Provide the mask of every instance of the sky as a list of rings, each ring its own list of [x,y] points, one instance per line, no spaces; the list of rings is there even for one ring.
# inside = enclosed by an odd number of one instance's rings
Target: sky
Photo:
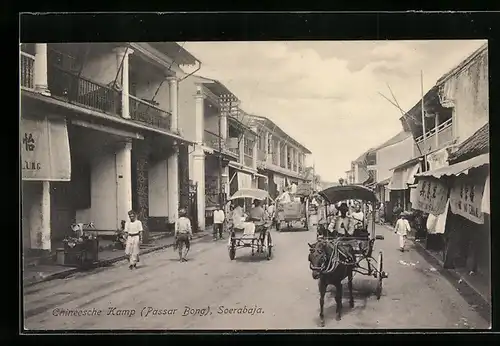
[[[481,40],[434,40],[430,41],[278,41],[256,42],[185,42],[184,47],[202,62],[202,68],[195,74],[221,81],[227,87],[240,99],[242,109],[248,113],[267,117],[276,123],[286,132],[310,150],[312,154],[306,162],[311,165],[314,161],[316,171],[323,180],[336,182],[350,167],[350,163],[367,150],[384,142],[402,130],[401,111],[378,94],[381,93],[391,99],[390,86],[400,106],[406,111],[413,107],[421,98],[421,70],[423,74],[424,93],[430,89],[442,75],[449,71],[485,42]]]

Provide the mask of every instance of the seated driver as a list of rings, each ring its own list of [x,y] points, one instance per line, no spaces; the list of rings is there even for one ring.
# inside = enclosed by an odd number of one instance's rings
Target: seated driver
[[[266,213],[264,209],[261,204],[263,203],[259,200],[255,200],[254,203],[254,207],[250,210],[249,215],[249,221],[251,222],[258,223],[262,223],[267,220],[266,219]],[[263,242],[263,237],[262,240]]]
[[[352,218],[355,224],[360,223],[363,225],[364,225],[364,215],[362,211],[361,210],[361,206],[360,208],[359,204],[355,206],[355,210],[351,215]]]

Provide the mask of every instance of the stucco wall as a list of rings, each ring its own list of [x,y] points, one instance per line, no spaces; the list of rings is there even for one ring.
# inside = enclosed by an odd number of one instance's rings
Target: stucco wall
[[[81,222],[85,223],[93,221],[97,230],[114,230],[119,226],[117,220],[116,172],[116,166],[115,155],[113,152],[101,151],[96,151],[91,161],[91,208],[76,211],[76,222]]]
[[[118,61],[116,53],[111,50],[109,52],[97,54],[89,54],[82,71],[82,77],[107,85],[115,80],[117,73],[119,65],[122,61]],[[117,81],[121,81],[120,75],[118,76]]]
[[[444,101],[451,101],[454,105],[454,131],[459,143],[470,137],[473,133],[487,122],[489,118],[488,62],[488,51],[486,50],[479,55],[476,59],[460,72],[446,80],[441,87],[441,94]]]
[[[148,181],[149,217],[164,217],[168,216],[169,207],[168,200],[168,160],[162,160],[151,164],[151,165],[148,171]]]
[[[376,154],[377,156],[377,181],[381,181],[388,178],[392,176],[392,172],[390,169],[413,158],[413,138],[410,136],[404,140],[395,144],[379,149]]]
[[[149,78],[148,80],[140,79],[137,81],[136,90],[136,97],[142,99],[151,100],[157,91],[158,91],[154,101],[159,103],[158,107],[163,110],[170,112],[170,87],[168,81],[163,81],[160,79],[153,80]]]
[[[183,135],[186,139],[194,142],[196,140],[195,135],[196,137],[195,129],[196,131],[196,103],[195,99],[196,91],[196,85],[194,77],[189,77],[184,80],[179,82],[178,97],[178,101],[179,127]]]

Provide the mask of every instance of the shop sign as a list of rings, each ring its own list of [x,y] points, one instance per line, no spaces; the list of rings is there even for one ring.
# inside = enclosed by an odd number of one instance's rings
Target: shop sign
[[[20,134],[22,179],[25,180],[42,181],[46,180],[51,181],[70,181],[71,167],[69,141],[66,123],[64,120],[50,121],[46,118],[42,119],[21,118]]]
[[[469,220],[478,224],[484,224],[484,215],[482,211],[481,206],[483,199],[483,193],[485,185],[484,179],[481,184],[475,180],[478,180],[467,176],[456,180],[457,181],[450,192],[450,203],[451,211],[455,214],[457,214]]]
[[[413,195],[412,206],[414,208],[433,215],[439,215],[443,213],[445,209],[447,201],[448,190],[447,186],[438,180],[431,180],[423,179],[419,181],[419,182],[416,190]]]

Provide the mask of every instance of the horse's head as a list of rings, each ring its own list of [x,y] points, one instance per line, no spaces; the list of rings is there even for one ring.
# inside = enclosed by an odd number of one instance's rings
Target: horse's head
[[[318,279],[322,271],[326,268],[328,259],[328,250],[326,242],[320,240],[312,245],[308,243],[309,249],[308,261],[309,261],[313,279]]]

